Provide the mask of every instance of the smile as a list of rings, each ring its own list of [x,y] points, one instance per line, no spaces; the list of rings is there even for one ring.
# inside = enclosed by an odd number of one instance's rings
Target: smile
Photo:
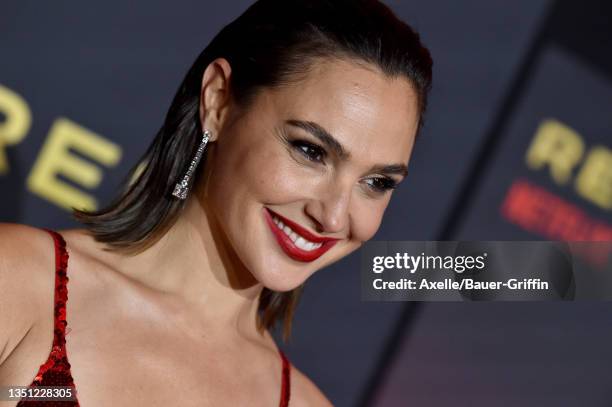
[[[264,207],[264,215],[271,230],[282,250],[290,257],[295,260],[305,262],[309,262],[314,260],[321,256],[341,239],[320,237],[313,234],[301,226]]]

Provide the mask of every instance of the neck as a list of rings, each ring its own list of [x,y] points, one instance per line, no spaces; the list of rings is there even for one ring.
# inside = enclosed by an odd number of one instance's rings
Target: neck
[[[162,238],[149,248],[134,256],[117,258],[114,263],[122,273],[146,288],[169,297],[182,308],[194,311],[202,318],[207,327],[246,337],[260,336],[256,328],[258,300],[263,287],[257,282],[231,249],[224,235],[212,217],[197,199],[193,198],[188,201],[184,210],[177,221]]]

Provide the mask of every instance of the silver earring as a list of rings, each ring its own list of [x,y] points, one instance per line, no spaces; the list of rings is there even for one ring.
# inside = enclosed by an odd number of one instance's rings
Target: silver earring
[[[185,200],[189,191],[189,183],[197,166],[200,161],[211,134],[210,130],[205,130],[203,133],[203,137],[194,157],[191,162],[189,167],[182,180],[176,184],[172,195],[178,199]]]

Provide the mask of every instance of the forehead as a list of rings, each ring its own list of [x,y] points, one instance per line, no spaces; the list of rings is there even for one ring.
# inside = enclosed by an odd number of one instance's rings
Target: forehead
[[[304,79],[285,87],[275,89],[268,99],[277,115],[281,118],[311,121],[323,127],[344,145],[355,157],[366,156],[381,163],[390,162],[408,162],[418,124],[418,108],[417,95],[409,81],[402,77],[390,78],[375,67],[344,60],[322,60],[315,63]]]

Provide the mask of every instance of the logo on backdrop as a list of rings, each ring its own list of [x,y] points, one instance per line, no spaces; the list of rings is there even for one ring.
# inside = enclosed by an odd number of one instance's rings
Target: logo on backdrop
[[[122,147],[65,117],[58,117],[51,125],[36,159],[27,176],[26,185],[30,192],[68,211],[73,207],[88,210],[97,209],[98,203],[92,191],[100,185],[106,169],[117,166],[122,156]],[[4,116],[4,121],[0,123],[0,177],[10,176],[11,170],[6,150],[23,142],[28,136],[32,123],[33,115],[26,101],[15,91],[0,85],[0,114]]]

